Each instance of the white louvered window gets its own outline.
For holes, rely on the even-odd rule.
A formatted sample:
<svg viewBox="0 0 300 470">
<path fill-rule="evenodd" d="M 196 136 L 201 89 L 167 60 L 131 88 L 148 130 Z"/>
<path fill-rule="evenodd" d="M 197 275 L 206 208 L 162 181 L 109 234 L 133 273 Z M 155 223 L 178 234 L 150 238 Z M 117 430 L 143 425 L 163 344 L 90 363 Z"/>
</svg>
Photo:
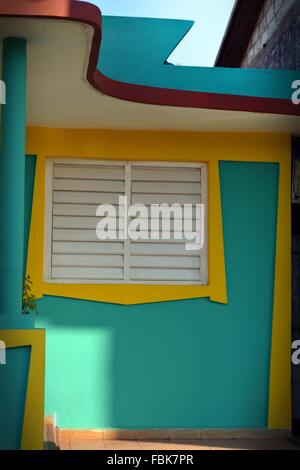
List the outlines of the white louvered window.
<svg viewBox="0 0 300 470">
<path fill-rule="evenodd" d="M 48 159 L 46 177 L 46 208 L 44 277 L 46 282 L 65 283 L 109 283 L 178 284 L 203 285 L 207 284 L 207 241 L 206 231 L 207 195 L 207 170 L 205 164 L 190 164 L 151 162 L 125 162 L 109 161 Z M 124 236 L 134 217 L 123 208 L 118 198 L 127 196 L 128 206 L 143 205 L 151 213 L 151 204 L 204 205 L 204 216 L 201 220 L 204 236 L 204 245 L 201 250 L 189 251 L 186 247 L 189 242 L 186 237 L 186 232 L 175 232 L 173 221 L 180 216 L 173 213 L 170 224 L 170 234 L 160 218 L 155 238 L 151 234 L 151 220 L 148 219 L 149 232 L 143 232 L 144 224 L 137 239 Z M 97 207 L 102 204 L 110 204 L 115 208 L 117 217 L 125 214 L 116 232 L 117 237 L 113 239 L 99 240 L 96 229 L 101 217 L 97 216 Z M 190 226 L 193 232 L 196 228 L 195 213 L 191 213 Z"/>
</svg>

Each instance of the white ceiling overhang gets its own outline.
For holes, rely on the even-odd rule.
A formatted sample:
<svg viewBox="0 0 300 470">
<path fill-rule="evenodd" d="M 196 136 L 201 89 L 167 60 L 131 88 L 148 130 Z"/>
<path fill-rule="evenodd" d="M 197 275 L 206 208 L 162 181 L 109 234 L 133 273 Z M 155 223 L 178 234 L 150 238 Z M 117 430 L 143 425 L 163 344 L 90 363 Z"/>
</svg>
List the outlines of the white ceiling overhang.
<svg viewBox="0 0 300 470">
<path fill-rule="evenodd" d="M 274 114 L 167 106 L 138 103 L 115 98 L 103 94 L 94 88 L 87 80 L 87 72 L 94 33 L 93 27 L 85 23 L 55 19 L 12 17 L 0 17 L 0 38 L 9 37 L 25 37 L 28 41 L 28 80 L 27 125 L 32 126 L 67 128 L 83 128 L 141 130 L 204 131 L 217 132 L 221 131 L 242 132 L 269 132 L 298 134 L 300 129 L 300 117 Z"/>
</svg>

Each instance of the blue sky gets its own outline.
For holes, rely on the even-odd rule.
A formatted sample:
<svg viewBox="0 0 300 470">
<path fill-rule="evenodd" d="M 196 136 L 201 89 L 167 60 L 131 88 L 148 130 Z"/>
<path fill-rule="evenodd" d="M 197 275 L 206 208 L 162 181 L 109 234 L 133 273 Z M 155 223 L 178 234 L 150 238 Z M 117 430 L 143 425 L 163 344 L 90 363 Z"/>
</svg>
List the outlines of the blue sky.
<svg viewBox="0 0 300 470">
<path fill-rule="evenodd" d="M 104 15 L 134 16 L 166 18 L 187 19 L 194 20 L 195 24 L 188 34 L 172 54 L 169 59 L 169 61 L 179 65 L 212 66 L 213 64 L 231 13 L 235 0 L 89 0 L 89 2 L 97 4 Z"/>
</svg>

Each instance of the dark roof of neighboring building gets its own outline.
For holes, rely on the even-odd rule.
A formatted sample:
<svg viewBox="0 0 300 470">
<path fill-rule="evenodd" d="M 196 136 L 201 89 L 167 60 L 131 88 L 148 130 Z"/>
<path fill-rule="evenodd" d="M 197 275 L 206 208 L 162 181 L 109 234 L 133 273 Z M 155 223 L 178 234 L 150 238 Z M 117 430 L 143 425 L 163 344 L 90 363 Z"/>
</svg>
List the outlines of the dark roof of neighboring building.
<svg viewBox="0 0 300 470">
<path fill-rule="evenodd" d="M 215 62 L 215 66 L 226 67 L 239 67 L 245 53 L 250 40 L 253 33 L 259 16 L 266 0 L 236 0 L 227 28 L 225 33 Z"/>
</svg>

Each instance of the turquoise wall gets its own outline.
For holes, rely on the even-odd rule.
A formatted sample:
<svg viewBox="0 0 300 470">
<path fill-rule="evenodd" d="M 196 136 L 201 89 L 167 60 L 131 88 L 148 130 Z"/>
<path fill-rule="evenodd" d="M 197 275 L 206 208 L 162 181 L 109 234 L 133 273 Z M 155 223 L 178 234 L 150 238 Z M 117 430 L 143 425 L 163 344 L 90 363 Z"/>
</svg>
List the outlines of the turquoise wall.
<svg viewBox="0 0 300 470">
<path fill-rule="evenodd" d="M 31 347 L 19 347 L 6 350 L 6 365 L 0 365 L 0 450 L 16 450 L 20 449 L 23 420 L 28 376 Z"/>
<path fill-rule="evenodd" d="M 202 299 L 129 306 L 122 306 L 63 298 L 45 297 L 39 301 L 39 314 L 36 327 L 47 329 L 46 352 L 46 415 L 57 413 L 58 426 L 69 428 L 94 428 L 111 427 L 134 428 L 157 427 L 252 427 L 267 427 L 268 403 L 268 389 L 270 356 L 278 180 L 278 164 L 220 162 L 220 171 L 228 295 L 228 306 Z"/>
<path fill-rule="evenodd" d="M 25 161 L 25 206 L 24 229 L 24 270 L 26 267 L 27 253 L 28 249 L 28 245 L 30 230 L 30 226 L 32 206 L 33 196 L 34 182 L 36 167 L 36 155 L 27 155 Z"/>
</svg>

